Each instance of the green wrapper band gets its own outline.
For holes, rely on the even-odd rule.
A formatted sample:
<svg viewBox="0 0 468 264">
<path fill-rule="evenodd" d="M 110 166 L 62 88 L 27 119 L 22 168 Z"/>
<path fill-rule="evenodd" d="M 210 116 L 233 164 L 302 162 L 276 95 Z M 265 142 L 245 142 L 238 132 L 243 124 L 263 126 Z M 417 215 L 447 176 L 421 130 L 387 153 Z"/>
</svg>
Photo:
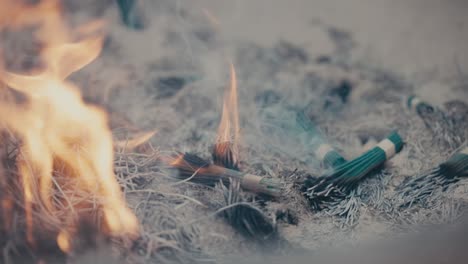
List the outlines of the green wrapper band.
<svg viewBox="0 0 468 264">
<path fill-rule="evenodd" d="M 346 161 L 336 150 L 332 150 L 328 152 L 323 159 L 323 162 L 332 167 L 336 167 L 346 162 Z"/>
<path fill-rule="evenodd" d="M 323 143 L 316 148 L 315 154 L 318 159 L 323 162 L 327 165 L 333 167 L 335 167 L 347 161 L 332 147 L 329 144 Z"/>
<path fill-rule="evenodd" d="M 375 147 L 354 160 L 343 164 L 335 168 L 333 175 L 340 175 L 340 177 L 348 178 L 349 177 L 361 177 L 365 175 L 370 171 L 380 164 L 392 157 L 401 150 L 403 146 L 403 142 L 400 136 L 397 132 L 392 132 L 387 138 L 383 140 Z"/>
<path fill-rule="evenodd" d="M 399 134 L 395 132 L 392 132 L 387 138 L 378 143 L 379 144 L 375 147 L 380 149 L 384 152 L 386 159 L 390 159 L 392 157 L 401 150 L 403 146 L 403 142 Z"/>
</svg>

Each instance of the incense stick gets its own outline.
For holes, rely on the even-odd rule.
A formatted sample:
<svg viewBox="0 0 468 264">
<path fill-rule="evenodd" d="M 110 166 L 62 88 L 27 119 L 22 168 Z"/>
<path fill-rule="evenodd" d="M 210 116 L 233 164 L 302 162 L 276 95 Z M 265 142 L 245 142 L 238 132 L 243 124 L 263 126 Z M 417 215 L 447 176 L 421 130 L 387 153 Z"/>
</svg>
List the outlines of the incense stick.
<svg viewBox="0 0 468 264">
<path fill-rule="evenodd" d="M 443 191 L 447 190 L 447 187 L 457 182 L 464 177 L 468 177 L 468 147 L 466 147 L 453 155 L 445 162 L 421 175 L 403 183 L 396 189 L 397 193 L 397 197 L 401 198 L 401 202 L 400 207 L 410 208 L 415 203 L 423 204 L 437 191 Z"/>
<path fill-rule="evenodd" d="M 277 179 L 268 178 L 247 173 L 245 173 L 215 165 L 193 154 L 186 153 L 184 154 L 180 154 L 169 164 L 174 168 L 178 169 L 179 172 L 178 177 L 185 179 L 190 179 L 190 181 L 209 186 L 214 186 L 220 181 L 227 186 L 229 185 L 231 179 L 240 181 L 240 186 L 244 189 L 256 193 L 276 197 L 280 196 L 282 192 L 282 183 Z"/>
</svg>

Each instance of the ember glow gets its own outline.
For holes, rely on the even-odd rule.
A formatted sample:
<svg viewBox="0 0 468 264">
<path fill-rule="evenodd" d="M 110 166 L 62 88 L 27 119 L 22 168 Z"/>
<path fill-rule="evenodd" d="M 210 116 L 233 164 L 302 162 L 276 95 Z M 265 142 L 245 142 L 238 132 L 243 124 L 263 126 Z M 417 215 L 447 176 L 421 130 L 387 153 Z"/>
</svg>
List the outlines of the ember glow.
<svg viewBox="0 0 468 264">
<path fill-rule="evenodd" d="M 213 155 L 215 163 L 230 167 L 237 168 L 239 157 L 239 150 L 238 148 L 240 131 L 239 128 L 238 103 L 236 73 L 232 62 L 230 65 L 230 84 L 224 95 L 224 97 L 221 120 L 219 125 L 215 147 Z M 228 159 L 224 161 L 218 161 L 217 158 Z"/>
<path fill-rule="evenodd" d="M 14 91 L 26 97 L 26 103 L 13 100 L 5 100 L 0 103 L 0 128 L 9 131 L 21 142 L 17 157 L 18 182 L 22 183 L 23 199 L 26 221 L 26 239 L 33 247 L 36 243 L 34 235 L 36 215 L 39 214 L 58 226 L 57 244 L 65 253 L 72 248 L 71 236 L 77 230 L 76 225 L 80 217 L 80 211 L 91 208 L 102 210 L 105 230 L 110 235 L 136 235 L 139 228 L 137 219 L 127 206 L 113 171 L 113 148 L 112 135 L 108 127 L 107 114 L 99 108 L 86 104 L 83 100 L 78 88 L 66 79 L 69 75 L 90 63 L 100 54 L 103 41 L 102 34 L 96 34 L 102 27 L 102 23 L 98 21 L 85 25 L 72 33 L 67 27 L 62 18 L 58 1 L 48 0 L 33 6 L 23 6 L 17 1 L 1 1 L 3 10 L 7 11 L 9 19 L 1 21 L 0 28 L 16 29 L 25 26 L 37 26 L 36 36 L 44 46 L 40 55 L 46 67 L 39 73 L 32 75 L 21 75 L 4 70 L 0 71 L 0 81 Z M 85 201 L 87 199 L 94 199 L 89 206 Z M 67 208 L 65 217 L 61 211 L 63 208 Z M 3 206 L 8 206 L 8 201 L 2 201 Z M 2 219 L 9 217 L 1 214 Z M 0 90 L 8 88 L 0 86 Z M 81 196 L 76 198 L 78 192 Z M 74 187 L 69 187 L 72 182 Z"/>
</svg>

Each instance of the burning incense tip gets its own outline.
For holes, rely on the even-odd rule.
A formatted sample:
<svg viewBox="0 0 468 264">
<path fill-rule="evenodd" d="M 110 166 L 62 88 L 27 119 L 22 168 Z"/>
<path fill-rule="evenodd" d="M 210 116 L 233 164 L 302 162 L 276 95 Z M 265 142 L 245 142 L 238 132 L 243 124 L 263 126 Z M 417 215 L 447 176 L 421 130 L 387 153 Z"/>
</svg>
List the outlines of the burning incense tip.
<svg viewBox="0 0 468 264">
<path fill-rule="evenodd" d="M 238 147 L 240 134 L 239 129 L 238 103 L 237 94 L 237 86 L 236 73 L 232 62 L 230 65 L 230 85 L 226 91 L 225 90 L 223 105 L 221 119 L 217 134 L 216 143 L 212 152 L 214 163 L 221 166 L 236 170 L 238 169 L 239 155 L 239 151 Z"/>
<path fill-rule="evenodd" d="M 239 170 L 238 162 L 235 151 L 233 149 L 233 144 L 230 142 L 220 142 L 216 144 L 215 145 L 212 152 L 212 156 L 214 164 L 217 165 L 225 167 L 229 169 L 235 170 Z"/>
</svg>

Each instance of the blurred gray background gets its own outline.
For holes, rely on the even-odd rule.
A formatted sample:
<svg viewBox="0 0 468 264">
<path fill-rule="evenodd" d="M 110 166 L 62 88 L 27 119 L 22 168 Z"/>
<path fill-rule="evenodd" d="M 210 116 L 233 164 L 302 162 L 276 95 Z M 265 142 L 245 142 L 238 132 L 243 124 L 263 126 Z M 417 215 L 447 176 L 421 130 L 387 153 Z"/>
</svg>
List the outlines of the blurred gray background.
<svg viewBox="0 0 468 264">
<path fill-rule="evenodd" d="M 454 74 L 457 62 L 464 72 L 468 72 L 468 1 L 462 0 L 288 0 L 235 0 L 231 1 L 209 0 L 177 0 L 182 4 L 188 3 L 211 10 L 214 15 L 218 17 L 224 34 L 233 38 L 243 38 L 254 39 L 266 45 L 279 38 L 299 43 L 307 43 L 307 47 L 311 52 L 318 53 L 326 51 L 330 48 L 330 44 L 320 25 L 330 25 L 352 32 L 358 46 L 355 56 L 366 56 L 386 66 L 395 67 L 407 74 L 436 70 L 442 74 Z"/>
</svg>

